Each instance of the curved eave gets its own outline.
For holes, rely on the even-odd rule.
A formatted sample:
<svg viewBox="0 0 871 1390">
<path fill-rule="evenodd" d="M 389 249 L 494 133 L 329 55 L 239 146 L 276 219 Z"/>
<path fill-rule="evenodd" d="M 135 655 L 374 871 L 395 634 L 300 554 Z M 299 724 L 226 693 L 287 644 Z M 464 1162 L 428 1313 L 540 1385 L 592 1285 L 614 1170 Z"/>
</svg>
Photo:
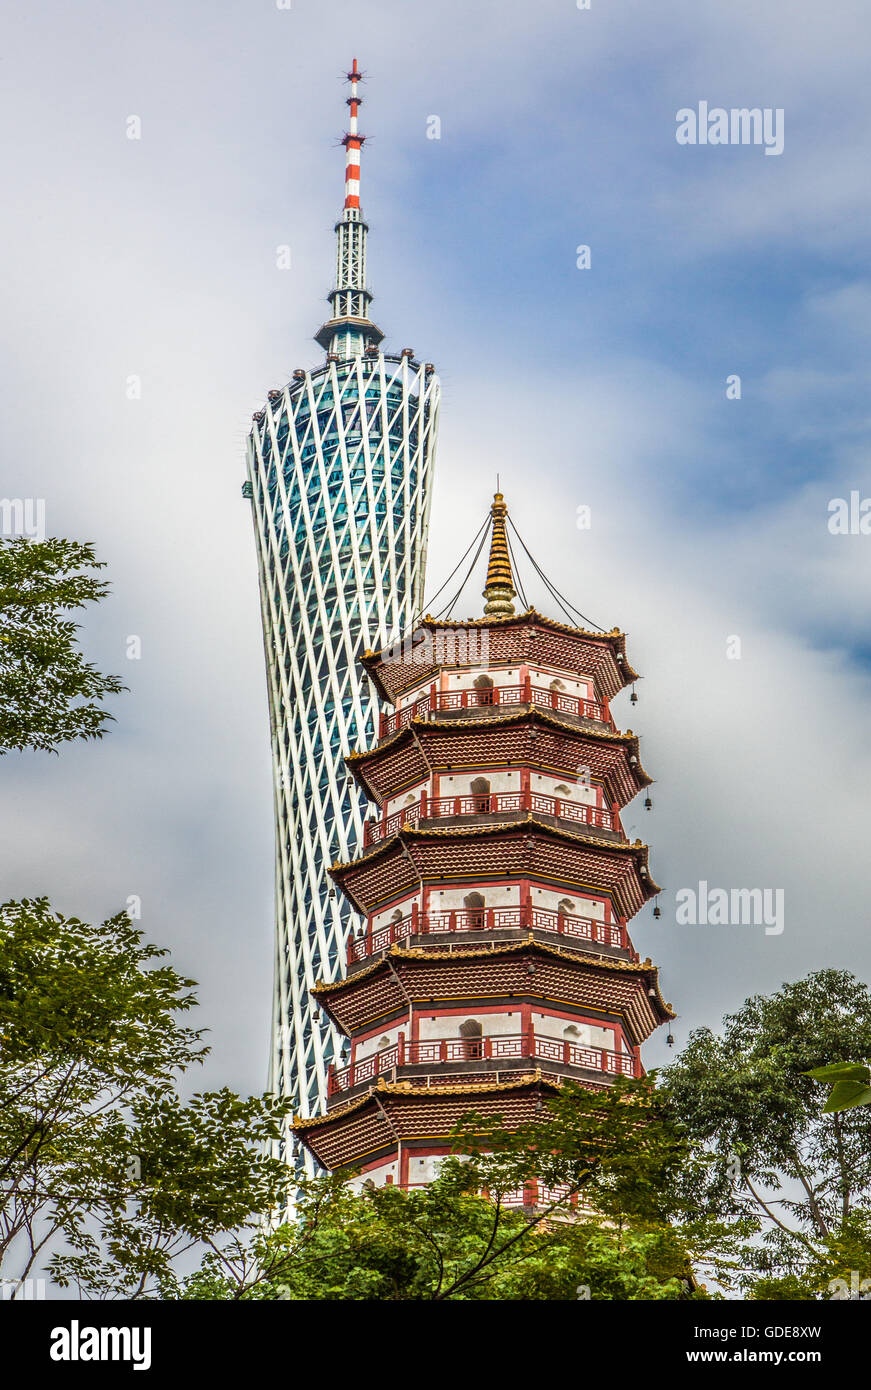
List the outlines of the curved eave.
<svg viewBox="0 0 871 1390">
<path fill-rule="evenodd" d="M 594 631 L 561 623 L 547 617 L 530 607 L 522 613 L 503 617 L 492 616 L 460 621 L 443 622 L 427 614 L 415 624 L 415 631 L 427 626 L 431 631 L 475 630 L 484 628 L 518 626 L 531 624 L 611 647 L 619 673 L 622 677 L 621 690 L 642 677 L 631 667 L 626 656 L 626 635 L 616 628 L 608 632 Z M 382 683 L 378 672 L 385 648 L 380 651 L 367 649 L 359 659 L 386 702 L 394 704 L 396 695 Z M 411 681 L 400 692 L 412 688 L 415 682 Z M 622 660 L 616 660 L 618 653 Z"/>
<path fill-rule="evenodd" d="M 663 890 L 649 876 L 648 847 L 640 841 L 611 841 L 588 835 L 579 835 L 559 827 L 550 826 L 528 813 L 520 820 L 488 826 L 477 826 L 425 830 L 405 825 L 395 834 L 377 844 L 354 861 L 332 864 L 327 872 L 341 887 L 343 877 L 364 865 L 369 865 L 400 843 L 438 839 L 459 839 L 517 833 L 528 833 L 530 826 L 546 835 L 571 843 L 591 846 L 620 855 L 627 855 L 633 858 L 638 869 L 643 900 L 647 901 Z M 640 872 L 642 864 L 646 873 Z"/>
<path fill-rule="evenodd" d="M 366 765 L 376 762 L 414 740 L 414 730 L 420 728 L 428 733 L 435 731 L 455 736 L 457 732 L 472 729 L 486 729 L 534 719 L 543 723 L 556 732 L 567 733 L 612 744 L 624 743 L 637 759 L 637 765 L 630 770 L 639 791 L 653 784 L 653 780 L 642 767 L 640 756 L 640 738 L 633 731 L 599 730 L 569 726 L 545 709 L 531 704 L 524 709 L 482 718 L 445 723 L 420 717 L 413 718 L 401 729 L 386 737 L 371 749 L 350 751 L 346 756 L 345 762 L 358 785 L 380 805 L 380 792 L 366 778 Z"/>
<path fill-rule="evenodd" d="M 330 1008 L 329 996 L 350 986 L 355 988 L 360 981 L 378 973 L 391 974 L 388 960 L 444 960 L 448 961 L 481 958 L 495 960 L 502 956 L 530 951 L 600 970 L 641 976 L 648 987 L 656 990 L 653 1000 L 661 1014 L 660 1024 L 677 1017 L 671 1003 L 664 1000 L 659 985 L 659 969 L 648 958 L 641 962 L 583 955 L 553 946 L 527 935 L 518 941 L 499 943 L 492 947 L 458 946 L 451 950 L 427 950 L 393 944 L 352 977 L 330 982 L 317 981 L 312 990 L 325 1012 L 341 1027 Z"/>
<path fill-rule="evenodd" d="M 371 649 L 366 649 L 358 659 L 375 687 L 380 697 L 387 705 L 395 706 L 395 694 L 386 687 L 380 677 L 381 652 L 376 652 Z"/>
<path fill-rule="evenodd" d="M 389 1082 L 380 1077 L 367 1091 L 344 1106 L 336 1107 L 326 1114 L 306 1117 L 295 1116 L 292 1123 L 293 1130 L 297 1132 L 332 1123 L 337 1118 L 343 1118 L 373 1101 L 373 1093 L 392 1094 L 403 1096 L 422 1094 L 431 1098 L 434 1093 L 432 1088 L 416 1086 L 411 1082 Z M 526 1089 L 531 1085 L 544 1085 L 555 1091 L 560 1089 L 559 1081 L 536 1069 L 509 1082 L 471 1083 L 461 1086 L 439 1086 L 437 1096 L 463 1095 Z"/>
</svg>

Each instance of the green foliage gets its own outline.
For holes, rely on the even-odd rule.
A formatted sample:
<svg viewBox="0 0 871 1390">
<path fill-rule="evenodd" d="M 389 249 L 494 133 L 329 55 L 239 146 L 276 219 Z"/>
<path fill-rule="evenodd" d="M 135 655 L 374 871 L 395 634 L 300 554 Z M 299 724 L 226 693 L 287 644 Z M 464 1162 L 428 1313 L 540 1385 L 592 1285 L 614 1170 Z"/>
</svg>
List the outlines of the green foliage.
<svg viewBox="0 0 871 1390">
<path fill-rule="evenodd" d="M 71 1242 L 74 1252 L 57 1254 L 48 1263 L 49 1274 L 61 1287 L 71 1284 L 93 1296 L 134 1298 L 144 1296 L 176 1297 L 176 1259 L 198 1245 L 216 1252 L 223 1237 L 244 1227 L 259 1225 L 259 1218 L 274 1210 L 284 1198 L 288 1173 L 283 1163 L 263 1150 L 279 1139 L 285 1106 L 268 1096 L 242 1099 L 225 1088 L 218 1092 L 195 1094 L 186 1105 L 174 1094 L 145 1095 L 131 1106 L 131 1125 L 115 1139 L 112 1169 L 104 1175 L 99 1235 L 81 1228 Z M 126 1157 L 126 1170 L 118 1166 L 117 1159 Z"/>
<path fill-rule="evenodd" d="M 674 1299 L 704 1296 L 691 1290 L 686 1252 L 677 1233 L 666 1226 L 640 1224 L 629 1227 L 608 1226 L 600 1220 L 555 1218 L 536 1223 L 524 1210 L 507 1210 L 471 1189 L 481 1176 L 471 1165 L 452 1158 L 429 1187 L 408 1193 L 389 1186 L 354 1192 L 347 1186 L 348 1173 L 303 1182 L 293 1223 L 234 1250 L 231 1258 L 211 1255 L 184 1287 L 182 1297 L 200 1299 L 432 1301 L 626 1299 Z"/>
<path fill-rule="evenodd" d="M 769 1277 L 761 1275 L 748 1286 L 745 1297 L 751 1301 L 816 1301 L 817 1295 L 811 1291 L 806 1280 L 801 1279 L 795 1275 L 785 1275 L 781 1277 Z"/>
<path fill-rule="evenodd" d="M 104 597 L 109 587 L 91 572 L 104 567 L 96 560 L 93 546 L 55 538 L 35 542 L 21 537 L 0 542 L 0 755 L 11 750 L 34 749 L 56 752 L 57 745 L 71 740 L 101 738 L 111 717 L 98 703 L 105 695 L 118 693 L 124 688 L 118 678 L 101 674 L 94 666 L 84 661 L 75 641 L 79 626 L 63 615 Z"/>
<path fill-rule="evenodd" d="M 178 1022 L 196 1003 L 190 981 L 159 960 L 167 953 L 145 943 L 124 913 L 96 926 L 55 913 L 45 899 L 5 903 L 0 909 L 0 1267 L 5 1278 L 24 1279 L 41 1257 L 56 1280 L 97 1295 L 150 1296 L 173 1285 L 173 1259 L 199 1241 L 206 1244 L 282 1203 L 287 1170 L 263 1150 L 278 1139 L 288 1106 L 269 1097 L 242 1100 L 228 1091 L 195 1095 L 184 1105 L 175 1090 L 180 1075 L 207 1053 L 199 1033 Z"/>
<path fill-rule="evenodd" d="M 858 1106 L 871 1104 L 871 1069 L 867 1065 L 846 1063 L 837 1063 L 807 1071 L 806 1075 L 817 1081 L 832 1083 L 829 1095 L 824 1106 L 824 1113 L 835 1113 Z"/>
<path fill-rule="evenodd" d="M 833 1063 L 871 1055 L 871 991 L 847 971 L 823 970 L 786 986 L 770 997 L 754 996 L 737 1013 L 726 1018 L 720 1036 L 705 1028 L 694 1033 L 684 1053 L 664 1072 L 664 1091 L 695 1150 L 710 1156 L 708 1165 L 696 1165 L 685 1174 L 685 1204 L 719 1219 L 736 1235 L 748 1234 L 734 1278 L 751 1297 L 757 1283 L 769 1298 L 775 1289 L 801 1288 L 815 1297 L 838 1273 L 840 1234 L 849 1229 L 864 1230 L 871 1205 L 871 1111 L 858 1107 L 845 1114 L 822 1111 L 811 1074 Z M 858 1236 L 852 1243 L 853 1271 L 868 1262 Z"/>
<path fill-rule="evenodd" d="M 537 1177 L 547 1189 L 565 1188 L 570 1195 L 583 1191 L 608 1215 L 665 1218 L 673 1208 L 674 1186 L 678 1172 L 690 1160 L 685 1138 L 672 1121 L 667 1100 L 657 1087 L 655 1074 L 636 1080 L 619 1077 L 612 1085 L 594 1091 L 569 1082 L 544 1098 L 537 1119 L 512 1130 L 471 1113 L 457 1129 L 457 1145 L 462 1152 L 479 1156 L 486 1164 L 489 1190 L 501 1192 L 510 1191 Z"/>
<path fill-rule="evenodd" d="M 750 1285 L 747 1297 L 756 1300 L 790 1300 L 813 1301 L 824 1298 L 871 1297 L 871 1213 L 866 1209 L 851 1211 L 835 1231 L 831 1232 L 807 1261 L 800 1274 L 788 1274 L 777 1277 L 761 1277 Z"/>
<path fill-rule="evenodd" d="M 446 1159 L 436 1180 L 425 1188 L 406 1193 L 392 1186 L 351 1190 L 346 1173 L 301 1183 L 293 1223 L 209 1257 L 181 1291 L 187 1298 L 323 1300 L 485 1300 L 672 1299 L 705 1297 L 690 1278 L 690 1253 L 681 1227 L 669 1221 L 678 1169 L 687 1158 L 685 1145 L 650 1077 L 593 1092 L 569 1083 L 543 1101 L 538 1119 L 514 1132 L 470 1114 L 455 1135 L 455 1148 L 467 1157 Z M 535 1178 L 548 1185 L 550 1193 L 534 1207 L 509 1206 L 509 1197 Z"/>
</svg>

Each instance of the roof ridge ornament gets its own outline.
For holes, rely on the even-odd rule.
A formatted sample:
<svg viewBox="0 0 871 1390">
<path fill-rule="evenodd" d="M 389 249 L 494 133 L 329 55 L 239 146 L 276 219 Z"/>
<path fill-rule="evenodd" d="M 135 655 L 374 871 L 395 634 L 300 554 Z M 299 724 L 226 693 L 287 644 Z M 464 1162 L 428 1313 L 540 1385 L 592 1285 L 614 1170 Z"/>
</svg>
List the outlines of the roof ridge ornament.
<svg viewBox="0 0 871 1390">
<path fill-rule="evenodd" d="M 486 581 L 483 596 L 486 600 L 484 617 L 511 617 L 515 615 L 514 600 L 516 596 L 506 529 L 507 507 L 502 493 L 497 491 L 491 505 L 491 544 Z"/>
</svg>

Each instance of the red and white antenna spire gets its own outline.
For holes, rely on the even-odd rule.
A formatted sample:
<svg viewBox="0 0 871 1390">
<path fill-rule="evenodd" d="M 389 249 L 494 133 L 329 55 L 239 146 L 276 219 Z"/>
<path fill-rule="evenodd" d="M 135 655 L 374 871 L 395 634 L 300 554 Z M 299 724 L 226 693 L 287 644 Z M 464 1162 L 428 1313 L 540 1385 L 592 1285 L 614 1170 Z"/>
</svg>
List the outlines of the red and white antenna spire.
<svg viewBox="0 0 871 1390">
<path fill-rule="evenodd" d="M 347 75 L 351 88 L 347 103 L 350 109 L 349 131 L 344 137 L 343 141 L 346 151 L 345 186 L 345 209 L 360 209 L 360 158 L 362 145 L 366 137 L 359 134 L 358 127 L 358 110 L 362 100 L 358 92 L 358 84 L 362 75 L 359 71 L 356 57 L 352 63 L 352 69 Z"/>
<path fill-rule="evenodd" d="M 368 316 L 372 296 L 366 285 L 366 260 L 368 228 L 362 216 L 360 204 L 360 156 L 365 137 L 358 130 L 358 111 L 362 101 L 357 88 L 363 77 L 355 58 L 347 77 L 350 84 L 350 96 L 346 99 L 350 110 L 349 130 L 343 138 L 346 154 L 344 207 L 335 228 L 337 240 L 335 288 L 328 297 L 332 307 L 332 315 L 315 336 L 330 358 L 350 359 L 378 346 L 384 335 Z"/>
</svg>

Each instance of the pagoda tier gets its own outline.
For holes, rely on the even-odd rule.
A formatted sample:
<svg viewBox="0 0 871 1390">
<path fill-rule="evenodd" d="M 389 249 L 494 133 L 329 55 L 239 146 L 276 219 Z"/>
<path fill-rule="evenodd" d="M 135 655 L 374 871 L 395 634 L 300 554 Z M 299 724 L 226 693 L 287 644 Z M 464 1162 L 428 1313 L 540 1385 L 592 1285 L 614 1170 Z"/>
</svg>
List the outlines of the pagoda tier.
<svg viewBox="0 0 871 1390">
<path fill-rule="evenodd" d="M 672 1014 L 659 992 L 656 968 L 651 963 L 584 956 L 529 938 L 485 946 L 453 945 L 434 952 L 394 946 L 350 978 L 316 988 L 318 1003 L 353 1042 L 349 1067 L 334 1070 L 330 1096 L 350 1094 L 377 1076 L 426 1074 L 428 1086 L 461 1072 L 516 1070 L 518 1057 L 531 1060 L 545 1071 L 576 1070 L 597 1081 L 601 1074 L 639 1074 L 638 1047 Z M 456 1031 L 471 1012 L 482 1025 L 478 1033 Z"/>
<path fill-rule="evenodd" d="M 508 796 L 522 794 L 526 804 L 516 808 L 560 815 L 547 801 L 561 787 L 559 797 L 566 820 L 619 831 L 619 810 L 652 781 L 641 768 L 637 737 L 630 732 L 566 728 L 560 718 L 529 707 L 509 713 L 493 711 L 458 725 L 437 714 L 417 717 L 366 753 L 349 754 L 348 764 L 357 781 L 383 811 L 382 825 L 367 825 L 365 844 L 373 843 L 392 831 L 391 818 L 397 816 L 396 825 L 459 814 L 451 799 L 471 789 L 470 779 L 484 772 L 497 775 L 490 792 Z M 587 809 L 605 811 L 605 816 L 586 817 Z M 503 809 L 514 809 L 511 801 Z"/>
<path fill-rule="evenodd" d="M 527 909 L 624 925 L 659 890 L 647 870 L 647 847 L 601 831 L 592 833 L 545 822 L 528 812 L 512 813 L 513 823 L 488 824 L 489 813 L 482 811 L 478 817 L 462 817 L 466 823 L 452 828 L 402 827 L 351 864 L 333 866 L 331 874 L 367 921 L 366 931 L 357 939 L 364 942 L 391 923 L 418 914 L 423 917 L 446 912 L 478 914 L 476 928 L 483 912 Z M 544 917 L 537 923 L 517 917 L 516 928 L 546 927 Z"/>
<path fill-rule="evenodd" d="M 363 852 L 351 862 L 331 866 L 332 879 L 366 921 L 348 945 L 345 978 L 316 986 L 316 1001 L 347 1040 L 346 1055 L 330 1069 L 326 1115 L 298 1121 L 297 1133 L 324 1167 L 355 1166 L 373 1180 L 412 1184 L 431 1180 L 455 1124 L 469 1110 L 530 1117 L 544 1090 L 569 1079 L 595 1089 L 642 1073 L 640 1046 L 673 1012 L 660 993 L 655 966 L 637 957 L 626 924 L 659 889 L 649 874 L 647 846 L 625 837 L 619 812 L 651 781 L 641 766 L 638 738 L 615 729 L 608 702 L 637 675 L 628 664 L 622 633 L 595 633 L 554 623 L 531 610 L 516 617 L 503 500 L 496 495 L 484 619 L 463 625 L 424 620 L 410 639 L 363 658 L 369 675 L 395 711 L 382 717 L 377 746 L 349 755 L 349 770 L 376 808 L 366 825 Z"/>
</svg>

